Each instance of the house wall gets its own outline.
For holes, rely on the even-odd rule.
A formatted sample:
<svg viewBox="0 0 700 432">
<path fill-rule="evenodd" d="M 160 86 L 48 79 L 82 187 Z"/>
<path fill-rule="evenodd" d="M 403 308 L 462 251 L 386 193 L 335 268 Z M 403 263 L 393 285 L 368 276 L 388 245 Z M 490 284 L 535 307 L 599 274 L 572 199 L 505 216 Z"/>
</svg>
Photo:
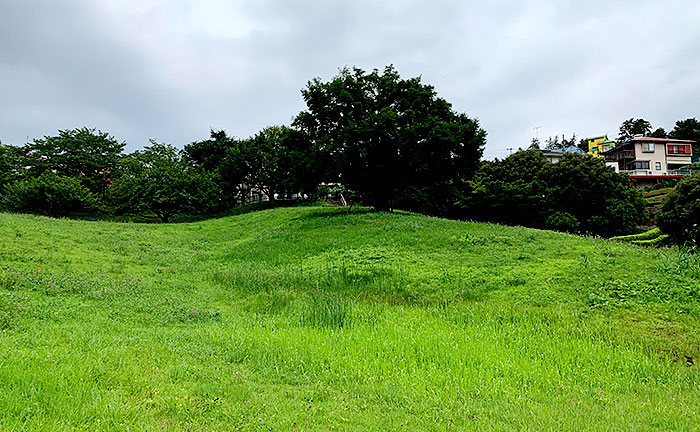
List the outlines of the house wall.
<svg viewBox="0 0 700 432">
<path fill-rule="evenodd" d="M 607 136 L 603 136 L 601 137 L 591 138 L 587 139 L 588 147 L 588 154 L 593 156 L 597 156 L 605 150 L 616 146 L 615 142 L 608 140 Z"/>
<path fill-rule="evenodd" d="M 643 168 L 635 167 L 633 162 L 629 162 L 625 168 L 628 171 L 635 171 L 634 175 L 669 175 L 669 171 L 673 171 L 678 169 L 683 166 L 690 165 L 691 161 L 690 155 L 667 155 L 667 144 L 661 143 L 654 143 L 654 151 L 644 151 L 645 143 L 634 143 L 636 157 L 635 162 L 649 162 L 649 168 Z"/>
<path fill-rule="evenodd" d="M 663 173 L 667 172 L 666 151 L 664 144 L 654 143 L 654 151 L 643 151 L 644 143 L 635 143 L 635 150 L 636 158 L 635 162 L 649 162 L 649 168 L 637 168 L 636 170 L 647 171 L 653 173 L 650 175 L 663 175 Z M 626 168 L 629 170 L 635 170 L 635 169 L 631 164 Z"/>
</svg>

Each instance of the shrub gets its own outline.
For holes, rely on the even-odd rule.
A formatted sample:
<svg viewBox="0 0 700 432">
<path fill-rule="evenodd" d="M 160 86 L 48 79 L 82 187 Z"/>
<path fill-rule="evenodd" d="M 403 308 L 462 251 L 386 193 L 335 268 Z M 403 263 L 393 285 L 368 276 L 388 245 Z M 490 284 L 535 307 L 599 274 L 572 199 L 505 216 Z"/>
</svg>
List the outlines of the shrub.
<svg viewBox="0 0 700 432">
<path fill-rule="evenodd" d="M 645 214 L 645 203 L 639 191 L 635 189 L 626 175 L 617 174 L 600 159 L 566 153 L 558 164 L 550 164 L 540 152 L 530 151 L 520 151 L 501 161 L 483 161 L 474 179 L 470 182 L 471 192 L 465 199 L 463 204 L 464 212 L 463 217 L 480 220 L 573 232 L 577 231 L 604 236 L 634 233 Z"/>
<path fill-rule="evenodd" d="M 555 212 L 548 217 L 546 221 L 545 225 L 547 229 L 574 233 L 579 230 L 580 224 L 577 218 L 573 215 L 567 212 Z"/>
<path fill-rule="evenodd" d="M 38 177 L 14 182 L 6 188 L 6 193 L 2 201 L 2 207 L 7 210 L 15 212 L 25 212 L 45 215 L 56 217 L 72 213 L 77 213 L 95 210 L 97 206 L 97 200 L 91 192 L 81 185 L 80 179 L 62 176 L 49 172 L 45 172 Z"/>
<path fill-rule="evenodd" d="M 691 246 L 696 246 L 700 245 L 700 172 L 681 180 L 669 194 L 658 216 L 657 221 L 659 227 L 664 233 L 668 234 L 673 242 L 680 244 L 687 244 Z"/>
</svg>

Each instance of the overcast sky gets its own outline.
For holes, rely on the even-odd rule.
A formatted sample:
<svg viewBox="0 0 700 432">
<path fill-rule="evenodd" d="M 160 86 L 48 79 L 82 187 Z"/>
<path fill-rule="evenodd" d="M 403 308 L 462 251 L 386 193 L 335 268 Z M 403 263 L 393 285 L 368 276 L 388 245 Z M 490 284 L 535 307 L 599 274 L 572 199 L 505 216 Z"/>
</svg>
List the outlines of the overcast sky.
<svg viewBox="0 0 700 432">
<path fill-rule="evenodd" d="M 85 126 L 105 131 L 128 143 L 128 152 L 143 147 L 152 138 L 179 146 L 208 137 L 210 128 L 227 130 L 232 136 L 248 137 L 267 125 L 286 124 L 305 106 L 299 91 L 314 77 L 330 80 L 342 66 L 357 66 L 367 70 L 393 64 L 403 77 L 420 76 L 459 111 L 479 119 L 488 136 L 485 158 L 508 156 L 508 148 L 527 147 L 538 129 L 539 137 L 576 133 L 578 138 L 606 134 L 615 137 L 622 120 L 638 116 L 671 130 L 676 120 L 700 116 L 700 1 L 676 1 L 556 1 L 356 0 L 352 1 L 294 0 L 0 0 L 0 141 L 20 145 L 33 138 L 56 134 L 58 130 Z"/>
</svg>

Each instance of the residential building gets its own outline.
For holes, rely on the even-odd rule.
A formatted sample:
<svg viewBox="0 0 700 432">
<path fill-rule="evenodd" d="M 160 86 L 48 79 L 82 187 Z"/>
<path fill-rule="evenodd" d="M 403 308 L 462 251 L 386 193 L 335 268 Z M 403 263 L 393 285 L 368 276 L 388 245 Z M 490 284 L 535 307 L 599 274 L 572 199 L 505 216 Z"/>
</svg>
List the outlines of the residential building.
<svg viewBox="0 0 700 432">
<path fill-rule="evenodd" d="M 564 149 L 558 150 L 551 149 L 537 150 L 532 151 L 537 151 L 542 153 L 549 162 L 553 163 L 557 163 L 561 160 L 562 156 L 566 153 L 573 153 L 586 154 L 576 146 L 572 145 Z"/>
<path fill-rule="evenodd" d="M 619 172 L 626 173 L 638 184 L 658 183 L 664 178 L 677 178 L 691 173 L 692 146 L 696 141 L 637 136 L 603 153 L 607 163 L 616 164 Z"/>
<path fill-rule="evenodd" d="M 588 143 L 588 154 L 592 156 L 600 156 L 602 153 L 610 150 L 616 146 L 616 142 L 608 139 L 607 135 L 602 136 L 583 139 Z"/>
</svg>

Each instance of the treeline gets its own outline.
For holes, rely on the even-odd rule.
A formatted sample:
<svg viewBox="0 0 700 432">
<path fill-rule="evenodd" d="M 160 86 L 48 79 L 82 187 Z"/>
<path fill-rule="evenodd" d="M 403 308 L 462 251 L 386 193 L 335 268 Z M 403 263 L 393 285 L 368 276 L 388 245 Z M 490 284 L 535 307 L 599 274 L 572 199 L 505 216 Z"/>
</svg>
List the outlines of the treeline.
<svg viewBox="0 0 700 432">
<path fill-rule="evenodd" d="M 474 219 L 497 222 L 510 225 L 519 225 L 563 231 L 590 233 L 605 236 L 611 236 L 635 232 L 645 216 L 645 202 L 640 192 L 633 187 L 627 175 L 616 173 L 604 163 L 603 159 L 572 153 L 564 154 L 560 162 L 552 165 L 540 151 L 520 151 L 503 160 L 483 161 L 471 184 L 471 192 L 468 196 L 464 207 L 470 211 Z"/>
<path fill-rule="evenodd" d="M 381 210 L 400 209 L 435 215 L 605 235 L 633 232 L 644 213 L 643 201 L 626 176 L 614 173 L 600 160 L 578 155 L 567 155 L 558 165 L 551 165 L 538 152 L 521 152 L 501 161 L 480 161 L 487 135 L 476 120 L 456 111 L 418 78 L 402 79 L 392 66 L 379 71 L 366 72 L 360 69 L 344 69 L 327 83 L 315 78 L 301 92 L 307 107 L 287 126 L 269 126 L 250 138 L 236 138 L 223 131 L 211 131 L 209 138 L 187 144 L 180 150 L 169 144 L 152 141 L 142 150 L 124 154 L 125 144 L 105 132 L 86 128 L 59 131 L 58 135 L 36 139 L 20 147 L 0 145 L 0 202 L 5 210 L 60 216 L 96 212 L 112 215 L 152 215 L 166 223 L 178 214 L 211 215 L 250 201 L 253 194 L 263 194 L 273 200 L 288 198 L 316 199 L 327 194 L 329 184 L 345 192 L 345 199 Z"/>
</svg>

